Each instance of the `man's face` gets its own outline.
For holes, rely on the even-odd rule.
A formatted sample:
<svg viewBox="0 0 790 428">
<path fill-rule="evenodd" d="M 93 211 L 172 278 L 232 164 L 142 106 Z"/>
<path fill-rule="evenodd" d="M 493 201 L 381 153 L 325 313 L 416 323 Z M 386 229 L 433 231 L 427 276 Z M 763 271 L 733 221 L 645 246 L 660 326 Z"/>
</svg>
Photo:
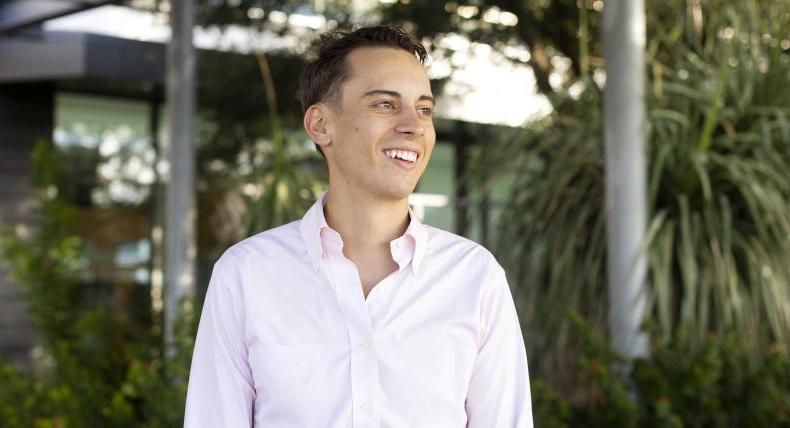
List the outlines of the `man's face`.
<svg viewBox="0 0 790 428">
<path fill-rule="evenodd" d="M 427 74 L 415 56 L 401 49 L 377 47 L 365 47 L 353 50 L 346 58 L 349 76 L 342 86 L 340 104 L 332 104 L 327 115 L 331 141 L 324 149 L 330 169 L 330 179 L 340 181 L 339 186 L 377 199 L 402 200 L 410 195 L 426 167 L 435 143 L 435 132 L 432 121 L 433 99 Z"/>
</svg>

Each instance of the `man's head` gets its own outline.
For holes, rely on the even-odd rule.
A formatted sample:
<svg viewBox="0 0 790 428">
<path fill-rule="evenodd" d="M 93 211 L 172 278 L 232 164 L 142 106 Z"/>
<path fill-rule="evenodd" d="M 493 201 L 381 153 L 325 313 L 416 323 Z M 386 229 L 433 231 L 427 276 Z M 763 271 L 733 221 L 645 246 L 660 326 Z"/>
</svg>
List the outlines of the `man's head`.
<svg viewBox="0 0 790 428">
<path fill-rule="evenodd" d="M 418 41 L 397 27 L 365 27 L 349 33 L 334 33 L 323 35 L 318 45 L 316 58 L 306 66 L 301 78 L 304 128 L 327 160 L 330 173 L 330 185 L 342 186 L 350 191 L 365 192 L 381 198 L 402 199 L 412 192 L 426 166 L 435 143 L 435 133 L 432 121 L 433 99 L 428 78 L 422 65 L 426 57 L 426 51 Z"/>
</svg>

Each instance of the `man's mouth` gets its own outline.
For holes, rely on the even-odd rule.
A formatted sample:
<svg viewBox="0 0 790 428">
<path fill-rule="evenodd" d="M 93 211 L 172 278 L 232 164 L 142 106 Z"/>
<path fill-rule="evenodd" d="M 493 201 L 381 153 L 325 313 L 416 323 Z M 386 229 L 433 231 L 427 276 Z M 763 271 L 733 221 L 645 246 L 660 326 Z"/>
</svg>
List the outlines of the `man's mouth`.
<svg viewBox="0 0 790 428">
<path fill-rule="evenodd" d="M 393 159 L 398 159 L 407 162 L 411 163 L 415 163 L 418 157 L 417 152 L 406 150 L 396 150 L 384 150 L 385 155 L 386 155 Z"/>
</svg>

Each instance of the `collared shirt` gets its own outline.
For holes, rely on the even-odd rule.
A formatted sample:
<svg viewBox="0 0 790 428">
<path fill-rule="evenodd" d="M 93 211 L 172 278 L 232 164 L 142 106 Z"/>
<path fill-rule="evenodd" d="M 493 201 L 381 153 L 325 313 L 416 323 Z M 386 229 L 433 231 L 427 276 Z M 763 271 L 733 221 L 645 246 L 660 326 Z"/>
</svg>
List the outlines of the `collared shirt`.
<svg viewBox="0 0 790 428">
<path fill-rule="evenodd" d="M 422 224 L 410 210 L 410 223 L 404 235 L 390 242 L 391 254 L 399 268 L 376 285 L 365 299 L 356 266 L 344 256 L 341 236 L 327 225 L 323 212 L 324 194 L 300 220 L 252 236 L 229 248 L 215 264 L 205 300 L 194 350 L 188 389 L 185 426 L 220 428 L 250 427 L 275 428 L 421 428 L 532 428 L 531 400 L 525 348 L 514 304 L 503 270 L 488 250 L 465 238 Z"/>
</svg>

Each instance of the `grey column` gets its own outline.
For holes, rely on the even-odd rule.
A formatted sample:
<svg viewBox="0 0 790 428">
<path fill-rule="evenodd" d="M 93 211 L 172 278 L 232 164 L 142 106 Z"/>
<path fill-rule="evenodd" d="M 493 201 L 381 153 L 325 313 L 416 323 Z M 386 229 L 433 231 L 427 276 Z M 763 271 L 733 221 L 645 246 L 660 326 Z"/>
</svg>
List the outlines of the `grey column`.
<svg viewBox="0 0 790 428">
<path fill-rule="evenodd" d="M 196 248 L 195 233 L 196 212 L 194 199 L 195 185 L 195 163 L 193 119 L 194 115 L 194 51 L 192 43 L 193 13 L 193 0 L 177 0 L 171 2 L 170 18 L 172 34 L 167 53 L 167 78 L 166 85 L 167 111 L 170 124 L 169 141 L 164 145 L 167 162 L 163 176 L 166 180 L 165 201 L 166 210 L 165 221 L 165 339 L 168 355 L 173 356 L 174 321 L 178 317 L 183 299 L 194 294 Z"/>
<path fill-rule="evenodd" d="M 606 0 L 603 13 L 603 33 L 606 80 L 604 95 L 604 122 L 608 256 L 609 328 L 612 346 L 615 350 L 629 359 L 649 354 L 647 335 L 639 331 L 647 306 L 646 260 L 641 250 L 647 223 L 645 140 L 645 99 L 644 95 L 645 67 L 645 42 L 646 34 L 644 0 Z"/>
</svg>

